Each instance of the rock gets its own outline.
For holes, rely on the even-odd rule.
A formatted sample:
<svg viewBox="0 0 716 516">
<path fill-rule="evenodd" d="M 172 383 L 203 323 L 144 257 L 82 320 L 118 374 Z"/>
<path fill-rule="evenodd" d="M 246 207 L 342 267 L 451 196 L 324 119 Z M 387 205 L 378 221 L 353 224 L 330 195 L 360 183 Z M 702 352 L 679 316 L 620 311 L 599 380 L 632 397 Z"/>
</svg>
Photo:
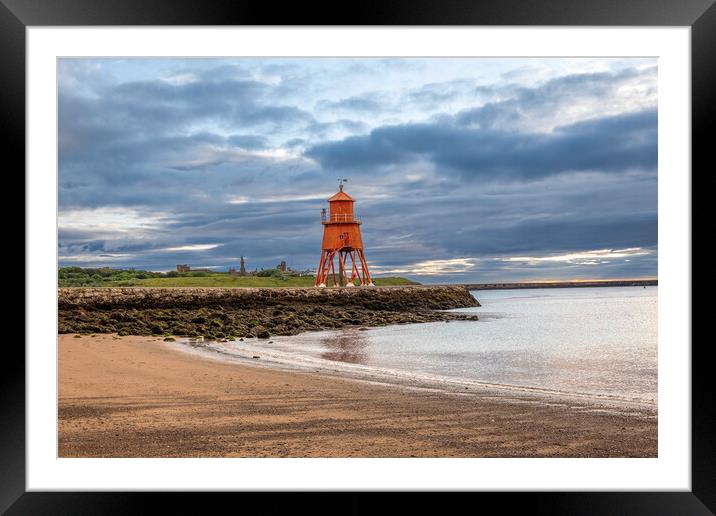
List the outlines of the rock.
<svg viewBox="0 0 716 516">
<path fill-rule="evenodd" d="M 205 336 L 209 339 L 244 338 L 254 337 L 268 338 L 272 335 L 294 335 L 301 332 L 352 326 L 365 331 L 369 326 L 450 320 L 474 320 L 477 316 L 440 312 L 436 310 L 480 305 L 463 286 L 411 286 L 359 289 L 264 288 L 259 289 L 203 288 L 64 288 L 59 290 L 59 315 L 58 328 L 60 333 L 116 333 L 120 335 L 165 335 Z"/>
<path fill-rule="evenodd" d="M 285 312 L 285 305 L 310 304 L 324 306 L 360 306 L 379 310 L 394 307 L 405 309 L 445 309 L 475 306 L 480 306 L 465 286 L 408 286 L 367 289 L 262 288 L 145 288 L 141 287 L 127 288 L 104 287 L 88 288 L 59 288 L 58 305 L 61 310 L 70 308 L 87 309 L 133 308 L 142 310 L 151 308 L 176 309 L 197 309 L 213 307 L 240 309 L 274 306 L 276 312 Z M 203 315 L 197 315 L 195 323 L 202 323 Z"/>
</svg>

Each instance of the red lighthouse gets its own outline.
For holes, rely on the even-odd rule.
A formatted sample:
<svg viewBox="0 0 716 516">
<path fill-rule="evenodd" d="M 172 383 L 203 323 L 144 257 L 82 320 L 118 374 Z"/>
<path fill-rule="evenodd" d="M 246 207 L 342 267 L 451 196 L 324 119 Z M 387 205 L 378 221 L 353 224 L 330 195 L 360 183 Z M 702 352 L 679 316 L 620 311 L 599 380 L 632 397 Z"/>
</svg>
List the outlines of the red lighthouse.
<svg viewBox="0 0 716 516">
<path fill-rule="evenodd" d="M 339 192 L 328 199 L 329 209 L 328 215 L 324 207 L 322 211 L 322 222 L 324 229 L 321 260 L 318 267 L 315 284 L 316 287 L 337 286 L 354 287 L 356 278 L 361 286 L 373 286 L 364 253 L 360 228 L 361 220 L 354 215 L 354 199 L 343 190 L 345 180 L 339 180 Z M 334 261 L 337 257 L 338 267 L 337 271 Z"/>
</svg>

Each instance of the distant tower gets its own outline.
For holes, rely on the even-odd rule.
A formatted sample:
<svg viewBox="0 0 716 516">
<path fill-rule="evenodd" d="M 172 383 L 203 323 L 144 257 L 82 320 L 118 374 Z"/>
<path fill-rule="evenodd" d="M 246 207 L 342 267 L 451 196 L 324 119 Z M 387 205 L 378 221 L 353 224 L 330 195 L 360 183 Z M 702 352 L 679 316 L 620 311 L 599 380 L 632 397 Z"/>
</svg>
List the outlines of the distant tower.
<svg viewBox="0 0 716 516">
<path fill-rule="evenodd" d="M 242 255 L 240 258 L 240 267 L 239 274 L 243 276 L 246 275 L 245 262 L 244 258 Z"/>
<path fill-rule="evenodd" d="M 316 276 L 315 286 L 324 288 L 328 285 L 354 287 L 354 281 L 358 278 L 360 286 L 373 286 L 364 253 L 360 228 L 361 220 L 354 216 L 354 199 L 343 191 L 346 180 L 342 178 L 339 182 L 339 192 L 328 199 L 329 207 L 329 214 L 323 209 L 321 215 L 324 232 L 322 246 L 322 254 Z M 333 260 L 338 257 L 338 272 Z"/>
</svg>

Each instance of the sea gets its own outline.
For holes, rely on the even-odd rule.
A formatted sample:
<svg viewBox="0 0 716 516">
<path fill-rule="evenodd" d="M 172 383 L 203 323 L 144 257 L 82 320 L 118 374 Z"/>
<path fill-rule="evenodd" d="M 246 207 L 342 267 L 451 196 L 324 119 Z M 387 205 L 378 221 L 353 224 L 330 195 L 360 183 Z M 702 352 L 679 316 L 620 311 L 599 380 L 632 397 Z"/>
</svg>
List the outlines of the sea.
<svg viewBox="0 0 716 516">
<path fill-rule="evenodd" d="M 454 321 L 310 332 L 295 336 L 223 342 L 208 342 L 184 339 L 176 343 L 185 350 L 222 360 L 246 362 L 261 366 L 323 373 L 374 382 L 401 384 L 412 387 L 463 393 L 483 392 L 534 395 L 552 399 L 563 398 L 631 405 L 656 411 L 657 403 L 657 286 L 640 287 L 604 287 L 495 290 L 470 292 L 483 306 L 452 311 L 479 315 L 479 321 Z"/>
</svg>

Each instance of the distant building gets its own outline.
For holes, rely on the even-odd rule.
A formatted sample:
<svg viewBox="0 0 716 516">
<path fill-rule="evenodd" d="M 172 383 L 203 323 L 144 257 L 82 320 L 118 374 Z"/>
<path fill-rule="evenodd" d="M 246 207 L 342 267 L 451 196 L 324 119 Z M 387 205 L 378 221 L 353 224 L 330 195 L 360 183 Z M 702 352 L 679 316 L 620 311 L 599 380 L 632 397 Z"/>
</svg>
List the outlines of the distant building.
<svg viewBox="0 0 716 516">
<path fill-rule="evenodd" d="M 240 261 L 240 267 L 238 271 L 237 271 L 236 267 L 229 267 L 228 272 L 229 275 L 234 276 L 246 276 L 250 275 L 246 270 L 245 264 L 245 260 L 243 256 L 241 256 Z"/>
<path fill-rule="evenodd" d="M 287 270 L 287 266 L 285 261 L 283 259 L 277 266 L 276 268 L 281 271 L 284 272 L 288 271 Z"/>
</svg>

